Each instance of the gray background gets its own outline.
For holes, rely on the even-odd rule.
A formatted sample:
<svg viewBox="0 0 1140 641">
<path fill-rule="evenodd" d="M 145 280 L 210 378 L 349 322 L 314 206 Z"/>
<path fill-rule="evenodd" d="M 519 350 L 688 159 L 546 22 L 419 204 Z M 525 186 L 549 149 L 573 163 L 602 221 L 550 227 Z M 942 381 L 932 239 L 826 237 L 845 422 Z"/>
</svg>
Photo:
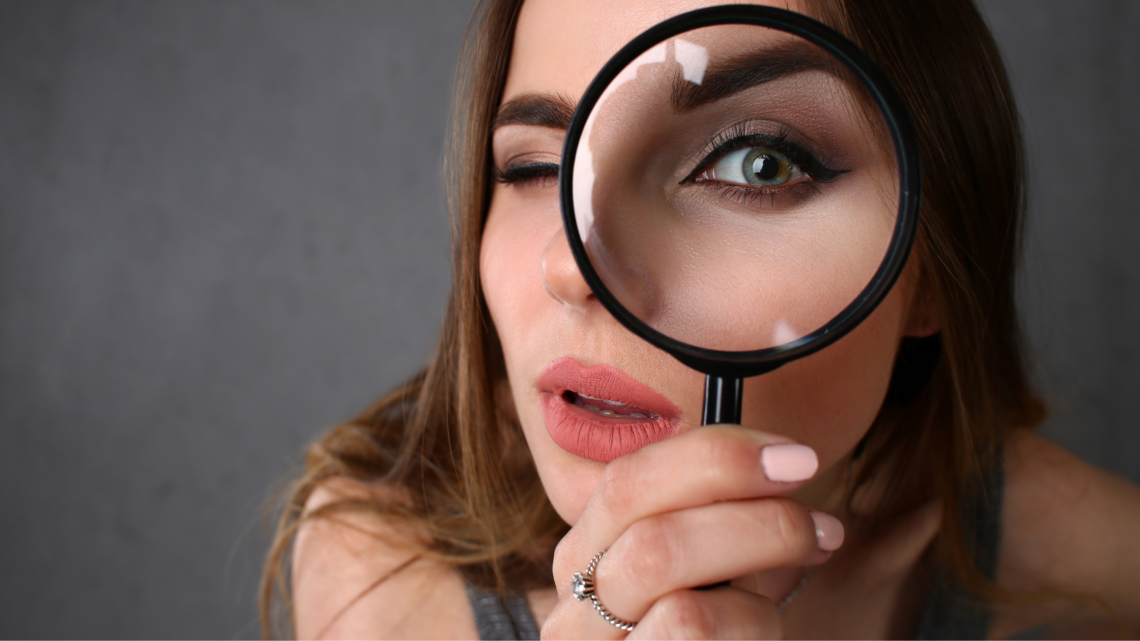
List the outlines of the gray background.
<svg viewBox="0 0 1140 641">
<path fill-rule="evenodd" d="M 424 361 L 439 323 L 448 281 L 448 231 L 437 179 L 449 83 L 470 2 L 0 2 L 0 637 L 256 637 L 253 594 L 266 540 L 257 515 L 270 487 L 298 463 L 299 450 L 323 427 L 347 417 Z M 1140 278 L 1139 114 L 1140 2 L 983 2 L 1013 74 L 1032 152 L 1032 217 L 1023 294 L 1043 386 L 1055 409 L 1047 432 L 1094 463 L 1140 482 L 1140 440 L 1131 406 L 1136 395 Z"/>
</svg>

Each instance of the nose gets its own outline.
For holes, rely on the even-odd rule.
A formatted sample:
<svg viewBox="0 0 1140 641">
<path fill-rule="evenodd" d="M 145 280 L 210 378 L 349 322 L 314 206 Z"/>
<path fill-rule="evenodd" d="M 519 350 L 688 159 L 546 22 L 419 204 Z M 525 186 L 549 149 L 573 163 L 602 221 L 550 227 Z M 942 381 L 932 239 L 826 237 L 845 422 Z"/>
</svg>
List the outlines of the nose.
<svg viewBox="0 0 1140 641">
<path fill-rule="evenodd" d="M 560 229 L 549 241 L 542 255 L 542 269 L 544 289 L 549 296 L 563 305 L 584 312 L 593 294 L 580 272 L 571 252 L 564 230 Z"/>
</svg>

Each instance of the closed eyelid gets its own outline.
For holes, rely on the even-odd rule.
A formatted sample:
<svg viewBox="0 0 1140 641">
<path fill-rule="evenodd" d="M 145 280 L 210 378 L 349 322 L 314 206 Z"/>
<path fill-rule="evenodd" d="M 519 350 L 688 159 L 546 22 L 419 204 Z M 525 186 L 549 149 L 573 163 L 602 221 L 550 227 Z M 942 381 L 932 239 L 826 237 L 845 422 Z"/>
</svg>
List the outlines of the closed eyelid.
<svg viewBox="0 0 1140 641">
<path fill-rule="evenodd" d="M 507 166 L 523 160 L 530 162 L 560 162 L 560 158 L 564 132 L 553 128 L 512 124 L 503 127 L 494 132 L 492 143 L 492 153 L 496 167 L 500 170 L 505 170 Z"/>
</svg>

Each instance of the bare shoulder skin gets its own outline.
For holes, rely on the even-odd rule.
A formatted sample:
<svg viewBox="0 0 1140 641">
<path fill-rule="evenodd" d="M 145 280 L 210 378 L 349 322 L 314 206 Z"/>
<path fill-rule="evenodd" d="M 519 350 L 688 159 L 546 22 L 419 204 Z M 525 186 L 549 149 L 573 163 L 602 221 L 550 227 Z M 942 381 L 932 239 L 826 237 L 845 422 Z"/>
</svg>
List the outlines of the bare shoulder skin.
<svg viewBox="0 0 1140 641">
<path fill-rule="evenodd" d="M 447 564 L 417 556 L 414 532 L 403 531 L 386 524 L 378 516 L 351 514 L 328 519 L 313 519 L 302 526 L 296 540 L 293 559 L 293 588 L 297 639 L 317 639 L 478 638 L 473 616 L 468 606 L 463 583 L 457 572 Z M 332 481 L 316 490 L 306 505 L 307 512 L 339 498 L 361 493 L 347 482 Z"/>
<path fill-rule="evenodd" d="M 1140 554 L 1135 543 L 1140 540 L 1140 489 L 1120 478 L 1089 465 L 1047 439 L 1025 430 L 1015 434 L 1006 447 L 1006 480 L 1002 524 L 1003 531 L 998 580 L 1001 585 L 1015 590 L 1035 591 L 1046 590 L 1101 595 L 1115 611 L 1127 629 L 1121 631 L 1103 610 L 1068 599 L 1043 600 L 1035 605 L 1013 608 L 998 608 L 991 632 L 995 638 L 1007 637 L 1022 630 L 1038 628 L 1038 635 L 1062 638 L 1136 636 L 1140 631 Z"/>
</svg>

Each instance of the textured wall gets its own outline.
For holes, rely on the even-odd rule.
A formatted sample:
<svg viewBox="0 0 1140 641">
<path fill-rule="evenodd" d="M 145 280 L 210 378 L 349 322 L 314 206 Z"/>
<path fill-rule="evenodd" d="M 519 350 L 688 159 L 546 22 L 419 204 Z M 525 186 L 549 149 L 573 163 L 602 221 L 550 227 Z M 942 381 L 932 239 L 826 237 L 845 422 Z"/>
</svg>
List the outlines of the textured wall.
<svg viewBox="0 0 1140 641">
<path fill-rule="evenodd" d="M 268 490 L 319 429 L 349 416 L 423 362 L 439 323 L 449 279 L 448 223 L 439 190 L 438 170 L 451 76 L 470 6 L 468 2 L 37 2 L 0 3 L 0 482 L 0 636 L 218 637 L 255 636 L 253 591 L 264 548 L 257 511 Z"/>
<path fill-rule="evenodd" d="M 263 548 L 257 507 L 317 430 L 347 416 L 423 362 L 439 322 L 448 282 L 447 223 L 439 193 L 438 168 L 450 77 L 470 2 L 74 2 L 0 0 L 0 543 L 0 637 L 227 637 L 256 635 L 252 594 Z M 1027 322 L 1041 361 L 1040 377 L 1057 411 L 1048 431 L 1085 458 L 1140 481 L 1140 440 L 1130 402 L 1136 386 L 1140 319 L 1140 201 L 1133 176 L 1137 174 L 1140 3 L 993 1 L 982 4 L 1011 65 L 1033 156 L 1033 211 L 1025 295 Z"/>
</svg>

